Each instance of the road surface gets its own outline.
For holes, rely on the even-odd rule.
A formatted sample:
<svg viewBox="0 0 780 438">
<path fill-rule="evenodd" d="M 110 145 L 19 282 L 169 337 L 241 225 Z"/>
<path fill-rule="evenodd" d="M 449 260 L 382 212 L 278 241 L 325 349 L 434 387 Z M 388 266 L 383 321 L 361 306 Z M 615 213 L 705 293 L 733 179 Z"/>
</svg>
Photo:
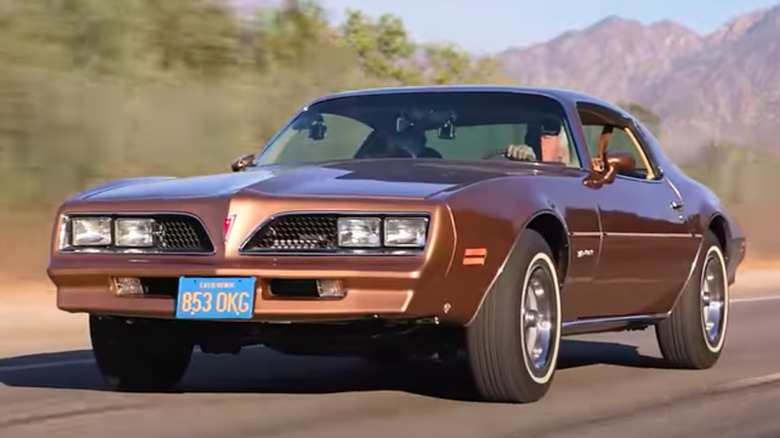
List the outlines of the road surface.
<svg viewBox="0 0 780 438">
<path fill-rule="evenodd" d="M 58 313 L 52 300 L 33 302 L 5 299 L 0 321 L 4 336 L 0 348 L 0 436 L 15 437 L 231 437 L 445 437 L 449 438 L 608 437 L 763 438 L 780 437 L 780 287 L 770 282 L 747 292 L 735 291 L 726 350 L 716 367 L 707 371 L 663 370 L 652 330 L 570 338 L 564 343 L 559 371 L 545 400 L 527 406 L 475 402 L 468 377 L 460 372 L 429 367 L 379 371 L 357 360 L 286 357 L 258 348 L 243 351 L 240 356 L 208 356 L 197 354 L 178 394 L 124 394 L 105 391 L 90 355 L 84 316 Z"/>
</svg>

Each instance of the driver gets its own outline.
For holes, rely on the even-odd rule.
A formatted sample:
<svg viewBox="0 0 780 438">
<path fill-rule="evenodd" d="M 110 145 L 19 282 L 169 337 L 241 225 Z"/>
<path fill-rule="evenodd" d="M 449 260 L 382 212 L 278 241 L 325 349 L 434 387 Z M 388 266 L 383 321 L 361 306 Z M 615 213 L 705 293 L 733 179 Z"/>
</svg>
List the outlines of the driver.
<svg viewBox="0 0 780 438">
<path fill-rule="evenodd" d="M 552 118 L 547 118 L 540 123 L 529 124 L 528 131 L 525 138 L 526 144 L 516 145 L 510 145 L 507 149 L 505 156 L 510 159 L 549 162 L 556 162 L 569 163 L 569 150 L 565 136 L 561 136 L 561 124 L 559 120 Z M 537 151 L 541 151 L 541 160 L 537 155 Z"/>
<path fill-rule="evenodd" d="M 380 156 L 386 158 L 404 158 L 412 156 L 423 158 L 441 158 L 441 155 L 436 151 L 426 146 L 427 140 L 425 133 L 418 129 L 411 128 L 400 132 L 395 132 L 387 135 L 387 139 L 384 143 L 384 147 L 379 153 Z"/>
</svg>

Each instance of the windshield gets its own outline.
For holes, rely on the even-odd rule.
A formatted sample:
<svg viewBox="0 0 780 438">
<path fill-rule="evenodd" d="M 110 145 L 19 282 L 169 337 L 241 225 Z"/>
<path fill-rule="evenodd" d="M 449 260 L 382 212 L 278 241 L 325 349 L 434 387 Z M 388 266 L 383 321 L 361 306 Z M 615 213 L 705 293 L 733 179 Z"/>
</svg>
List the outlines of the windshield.
<svg viewBox="0 0 780 438">
<path fill-rule="evenodd" d="M 383 158 L 440 159 L 470 161 L 489 159 L 503 159 L 500 152 L 511 145 L 525 145 L 536 153 L 531 161 L 561 161 L 570 166 L 579 167 L 580 163 L 566 124 L 563 109 L 559 103 L 548 97 L 525 94 L 493 92 L 416 92 L 343 97 L 316 103 L 302 112 L 269 143 L 255 161 L 254 165 L 313 163 L 326 161 Z M 541 138 L 560 144 L 563 156 L 555 159 L 542 159 Z"/>
</svg>

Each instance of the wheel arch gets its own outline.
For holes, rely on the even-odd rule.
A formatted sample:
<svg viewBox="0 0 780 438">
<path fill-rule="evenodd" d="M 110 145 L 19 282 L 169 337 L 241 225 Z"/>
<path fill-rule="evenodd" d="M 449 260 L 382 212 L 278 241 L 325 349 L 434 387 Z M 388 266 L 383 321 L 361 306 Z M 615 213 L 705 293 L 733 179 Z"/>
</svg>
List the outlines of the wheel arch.
<svg viewBox="0 0 780 438">
<path fill-rule="evenodd" d="M 540 234 L 550 247 L 553 255 L 553 260 L 556 264 L 559 287 L 563 288 L 570 263 L 570 244 L 568 228 L 565 222 L 554 210 L 544 209 L 536 212 L 528 217 L 524 223 L 519 228 L 509 249 L 505 255 L 496 273 L 483 292 L 479 302 L 465 326 L 471 325 L 483 306 L 486 299 L 494 285 L 506 267 L 515 251 L 522 236 L 528 230 L 532 230 Z"/>
<path fill-rule="evenodd" d="M 716 212 L 709 218 L 706 229 L 712 231 L 717 238 L 721 246 L 724 256 L 728 255 L 730 250 L 729 246 L 731 238 L 731 231 L 725 216 L 718 212 Z"/>
<path fill-rule="evenodd" d="M 521 233 L 527 229 L 534 230 L 540 234 L 551 248 L 558 272 L 559 281 L 562 287 L 568 272 L 570 261 L 570 244 L 568 228 L 563 220 L 553 210 L 544 210 L 534 214 L 520 231 L 513 245 L 513 249 L 520 237 Z"/>
<path fill-rule="evenodd" d="M 727 266 L 729 262 L 729 253 L 728 251 L 731 232 L 728 226 L 728 222 L 724 215 L 719 212 L 715 212 L 708 219 L 704 228 L 704 232 L 712 232 L 720 244 Z M 681 298 L 686 288 L 689 287 L 689 283 L 694 280 L 693 275 L 699 264 L 702 252 L 707 250 L 704 246 L 704 240 L 703 236 L 699 246 L 696 252 L 687 278 L 682 287 L 678 292 L 671 308 L 666 313 L 667 318 L 678 305 Z"/>
</svg>

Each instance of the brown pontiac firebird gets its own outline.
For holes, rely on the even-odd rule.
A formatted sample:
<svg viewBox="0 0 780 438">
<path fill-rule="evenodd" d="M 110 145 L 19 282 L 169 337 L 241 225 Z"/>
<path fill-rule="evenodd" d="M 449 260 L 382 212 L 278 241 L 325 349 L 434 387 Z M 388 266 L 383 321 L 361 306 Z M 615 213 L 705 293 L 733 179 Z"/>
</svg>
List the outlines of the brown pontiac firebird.
<svg viewBox="0 0 780 438">
<path fill-rule="evenodd" d="M 245 346 L 258 344 L 289 354 L 358 356 L 370 361 L 395 361 L 419 358 L 457 359 L 463 351 L 481 397 L 493 401 L 530 402 L 543 398 L 552 381 L 563 335 L 654 327 L 663 357 L 676 367 L 703 369 L 713 366 L 723 350 L 729 312 L 729 288 L 746 251 L 743 231 L 711 191 L 685 175 L 664 154 L 658 142 L 643 124 L 620 108 L 581 93 L 556 89 L 485 86 L 443 86 L 363 90 L 329 95 L 309 103 L 257 153 L 237 158 L 230 173 L 183 178 L 151 177 L 113 181 L 82 192 L 65 202 L 56 215 L 48 274 L 57 287 L 57 306 L 67 312 L 88 312 L 94 356 L 107 382 L 118 390 L 157 390 L 175 387 L 185 373 L 196 345 L 205 353 L 237 353 Z"/>
</svg>

